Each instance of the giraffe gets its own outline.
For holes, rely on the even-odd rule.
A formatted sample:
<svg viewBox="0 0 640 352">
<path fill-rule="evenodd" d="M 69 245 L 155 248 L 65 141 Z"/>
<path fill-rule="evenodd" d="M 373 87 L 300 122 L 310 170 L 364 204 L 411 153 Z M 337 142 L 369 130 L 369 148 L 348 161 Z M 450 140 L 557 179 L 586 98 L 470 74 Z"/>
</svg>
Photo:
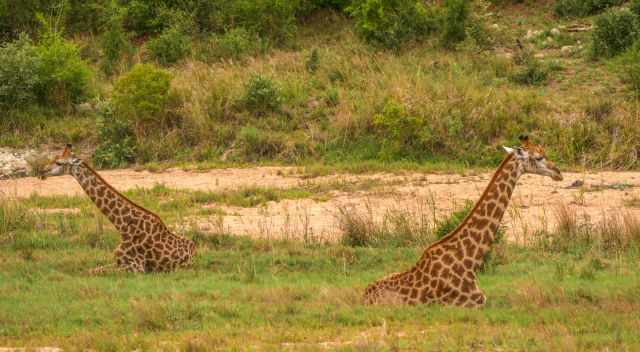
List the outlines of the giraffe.
<svg viewBox="0 0 640 352">
<path fill-rule="evenodd" d="M 54 158 L 50 164 L 45 167 L 45 173 L 40 177 L 43 181 L 46 177 L 68 174 L 75 178 L 85 192 L 98 208 L 114 225 L 121 236 L 121 242 L 115 250 L 116 263 L 95 268 L 89 273 L 98 274 L 113 271 L 123 271 L 139 273 L 169 271 L 173 271 L 176 267 L 189 264 L 196 251 L 195 243 L 190 240 L 172 233 L 158 216 L 131 201 L 112 187 L 94 170 L 84 161 L 74 156 L 71 152 L 71 145 L 67 144 L 62 154 Z"/>
<path fill-rule="evenodd" d="M 476 273 L 481 266 L 485 255 L 490 249 L 501 221 L 519 177 L 526 173 L 548 176 L 555 181 L 562 181 L 562 175 L 553 162 L 547 160 L 543 148 L 530 142 L 526 134 L 519 137 L 522 146 L 515 148 L 503 147 L 507 154 L 474 207 L 457 228 L 429 246 L 414 266 L 405 272 L 391 274 L 369 285 L 364 292 L 364 304 L 417 304 L 421 303 L 430 304 L 434 303 L 467 307 L 482 307 L 487 299 L 476 283 Z"/>
</svg>

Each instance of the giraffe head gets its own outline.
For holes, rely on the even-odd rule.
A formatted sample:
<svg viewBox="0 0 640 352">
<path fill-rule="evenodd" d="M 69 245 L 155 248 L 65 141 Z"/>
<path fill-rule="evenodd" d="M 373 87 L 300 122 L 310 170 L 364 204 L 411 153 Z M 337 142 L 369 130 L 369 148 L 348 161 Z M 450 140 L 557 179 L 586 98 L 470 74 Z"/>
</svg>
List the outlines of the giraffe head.
<svg viewBox="0 0 640 352">
<path fill-rule="evenodd" d="M 47 177 L 52 176 L 56 176 L 70 173 L 72 166 L 77 165 L 82 162 L 72 154 L 71 149 L 72 148 L 71 144 L 67 144 L 62 154 L 57 156 L 53 158 L 49 164 L 45 166 L 44 171 L 40 178 L 44 180 Z"/>
<path fill-rule="evenodd" d="M 546 158 L 545 152 L 542 146 L 530 143 L 528 136 L 522 134 L 519 138 L 522 146 L 514 148 L 503 147 L 506 152 L 514 155 L 514 156 L 521 166 L 524 173 L 539 174 L 537 175 L 547 176 L 556 181 L 560 181 L 564 178 L 561 173 L 554 163 Z"/>
</svg>

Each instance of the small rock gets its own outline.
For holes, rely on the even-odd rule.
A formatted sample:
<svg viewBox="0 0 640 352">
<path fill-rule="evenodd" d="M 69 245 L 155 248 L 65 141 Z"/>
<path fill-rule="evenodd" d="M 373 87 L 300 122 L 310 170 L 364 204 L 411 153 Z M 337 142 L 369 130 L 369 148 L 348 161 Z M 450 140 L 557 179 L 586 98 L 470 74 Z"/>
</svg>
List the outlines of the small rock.
<svg viewBox="0 0 640 352">
<path fill-rule="evenodd" d="M 561 53 L 567 55 L 573 53 L 575 51 L 575 47 L 570 45 L 566 45 L 568 46 L 562 46 L 561 51 Z"/>
<path fill-rule="evenodd" d="M 541 59 L 545 57 L 545 54 L 543 53 L 536 53 L 534 56 L 534 58 L 539 59 Z"/>
<path fill-rule="evenodd" d="M 500 28 L 500 26 L 496 23 L 495 23 L 491 25 L 491 28 L 497 30 L 501 29 Z"/>
<path fill-rule="evenodd" d="M 35 154 L 34 150 L 17 151 L 0 147 L 0 180 L 18 177 L 25 177 L 29 175 L 31 168 L 28 161 L 32 159 Z"/>
<path fill-rule="evenodd" d="M 560 30 L 558 28 L 555 28 L 551 29 L 550 33 L 555 36 L 561 35 L 560 34 Z"/>
<path fill-rule="evenodd" d="M 579 188 L 583 186 L 584 185 L 584 181 L 580 180 L 575 180 L 572 184 L 565 188 Z"/>
<path fill-rule="evenodd" d="M 83 114 L 85 113 L 89 113 L 94 111 L 94 107 L 88 102 L 83 103 L 77 104 L 74 107 L 77 113 Z"/>
</svg>

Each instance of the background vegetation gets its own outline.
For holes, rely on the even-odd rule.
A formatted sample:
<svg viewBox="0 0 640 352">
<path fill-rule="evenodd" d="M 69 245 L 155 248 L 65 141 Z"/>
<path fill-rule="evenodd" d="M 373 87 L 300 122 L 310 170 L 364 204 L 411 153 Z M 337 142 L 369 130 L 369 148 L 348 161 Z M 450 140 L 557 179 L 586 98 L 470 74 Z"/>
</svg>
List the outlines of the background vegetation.
<svg viewBox="0 0 640 352">
<path fill-rule="evenodd" d="M 640 124 L 638 124 L 640 1 L 560 0 L 554 2 L 458 0 L 434 1 L 396 0 L 268 0 L 186 1 L 158 0 L 24 1 L 17 7 L 9 0 L 0 0 L 0 107 L 2 111 L 0 146 L 36 147 L 70 142 L 82 145 L 100 167 L 121 167 L 131 163 L 202 161 L 257 161 L 295 163 L 318 161 L 328 163 L 374 161 L 443 161 L 475 165 L 494 164 L 502 156 L 494 149 L 497 143 L 514 143 L 517 135 L 526 130 L 547 146 L 548 154 L 565 165 L 627 169 L 638 169 Z"/>
</svg>

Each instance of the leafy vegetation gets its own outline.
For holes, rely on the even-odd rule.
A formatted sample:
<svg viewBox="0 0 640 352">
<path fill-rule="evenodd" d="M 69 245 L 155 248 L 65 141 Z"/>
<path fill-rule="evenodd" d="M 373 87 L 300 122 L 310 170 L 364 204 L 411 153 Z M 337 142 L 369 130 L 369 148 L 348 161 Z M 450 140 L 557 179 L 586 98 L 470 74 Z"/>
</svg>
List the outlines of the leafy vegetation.
<svg viewBox="0 0 640 352">
<path fill-rule="evenodd" d="M 598 17 L 595 22 L 593 37 L 593 55 L 596 57 L 612 57 L 617 55 L 632 45 L 634 41 L 640 39 L 640 27 L 638 16 L 627 10 L 610 11 Z"/>
<path fill-rule="evenodd" d="M 437 15 L 432 9 L 427 7 L 420 1 L 408 0 L 356 0 L 346 9 L 354 18 L 357 31 L 367 42 L 387 48 L 397 48 L 411 40 L 416 40 L 434 30 L 437 22 Z"/>
<path fill-rule="evenodd" d="M 144 128 L 154 123 L 162 125 L 166 116 L 166 111 L 169 101 L 169 90 L 172 77 L 170 73 L 148 64 L 137 64 L 132 70 L 118 79 L 114 86 L 113 99 L 113 106 L 114 112 L 118 118 L 122 118 L 136 125 L 136 130 L 139 135 L 144 135 Z"/>
<path fill-rule="evenodd" d="M 621 5 L 625 0 L 557 0 L 554 7 L 555 13 L 559 16 L 565 16 L 584 17 L 592 15 L 614 6 Z"/>
<path fill-rule="evenodd" d="M 533 2 L 496 1 L 493 8 L 486 3 L 454 0 L 442 2 L 360 0 L 356 1 L 207 1 L 132 0 L 101 3 L 69 1 L 61 7 L 32 2 L 2 14 L 14 27 L 3 35 L 0 53 L 0 103 L 7 112 L 2 118 L 0 145 L 18 147 L 73 141 L 89 147 L 98 161 L 115 154 L 97 146 L 110 143 L 101 134 L 104 130 L 132 130 L 134 137 L 123 150 L 122 162 L 99 162 L 105 167 L 130 163 L 250 161 L 324 163 L 453 163 L 474 166 L 493 165 L 501 156 L 493 146 L 498 143 L 508 143 L 525 129 L 532 133 L 562 165 L 634 169 L 638 166 L 634 99 L 616 76 L 618 72 L 633 92 L 633 60 L 608 59 L 628 51 L 637 39 L 635 1 L 628 10 L 611 8 L 601 17 L 589 17 L 580 21 L 596 23 L 591 32 L 562 17 L 553 26 L 543 19 L 549 8 Z M 584 115 L 587 99 L 580 88 L 586 84 L 598 95 L 610 97 L 617 113 L 600 120 Z M 105 119 L 98 107 L 102 101 L 111 106 L 117 119 Z M 527 8 L 526 22 L 513 18 L 512 6 Z M 524 43 L 509 60 L 517 39 Z M 580 60 L 588 52 L 600 62 Z M 168 71 L 159 70 L 156 65 L 168 66 Z M 78 24 L 80 16 L 91 20 Z"/>
</svg>

